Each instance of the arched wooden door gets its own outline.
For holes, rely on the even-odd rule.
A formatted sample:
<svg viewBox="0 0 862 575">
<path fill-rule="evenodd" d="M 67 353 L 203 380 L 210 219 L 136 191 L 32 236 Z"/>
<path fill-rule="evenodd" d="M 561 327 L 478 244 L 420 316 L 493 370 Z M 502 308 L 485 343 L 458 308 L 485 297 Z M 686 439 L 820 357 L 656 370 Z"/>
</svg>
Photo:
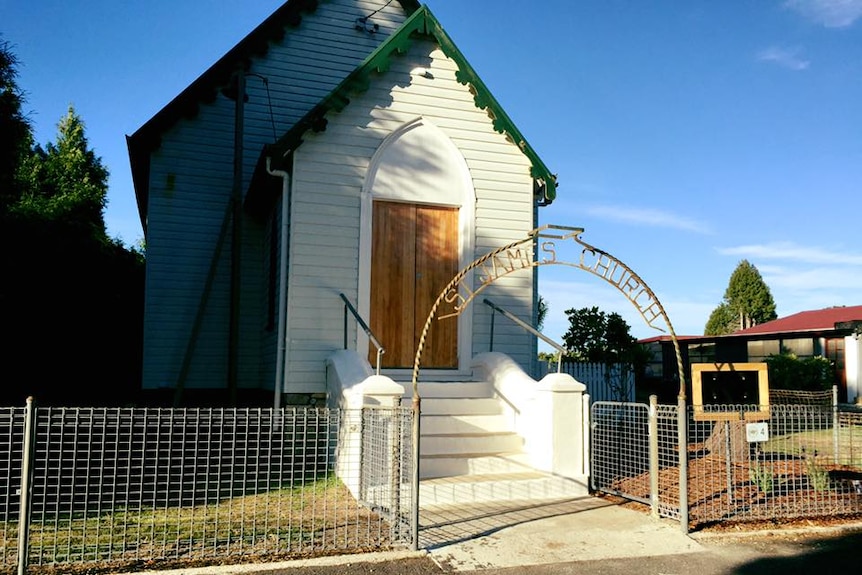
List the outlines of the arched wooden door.
<svg viewBox="0 0 862 575">
<path fill-rule="evenodd" d="M 370 327 L 387 352 L 381 358 L 382 368 L 412 368 L 415 354 L 423 327 L 432 306 L 445 286 L 458 273 L 459 251 L 459 208 L 434 206 L 390 201 L 374 200 L 373 205 L 370 302 Z M 452 317 L 436 321 L 426 338 L 422 363 L 425 368 L 454 369 L 458 367 L 458 318 Z M 453 312 L 452 304 L 445 304 L 436 311 L 438 317 Z M 374 365 L 376 350 L 369 349 L 369 360 Z"/>
</svg>

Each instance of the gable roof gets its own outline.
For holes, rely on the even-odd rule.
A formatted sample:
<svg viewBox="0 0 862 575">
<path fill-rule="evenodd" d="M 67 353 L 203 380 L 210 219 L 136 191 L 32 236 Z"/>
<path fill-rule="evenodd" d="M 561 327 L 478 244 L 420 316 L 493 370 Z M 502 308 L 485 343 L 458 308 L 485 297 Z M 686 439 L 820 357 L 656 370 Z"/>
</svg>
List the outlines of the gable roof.
<svg viewBox="0 0 862 575">
<path fill-rule="evenodd" d="M 408 51 L 414 35 L 434 38 L 446 56 L 455 61 L 458 67 L 456 78 L 460 83 L 469 86 L 476 106 L 486 111 L 492 120 L 494 129 L 520 148 L 531 162 L 531 175 L 542 187 L 542 202 L 550 203 L 556 196 L 556 178 L 529 144 L 436 19 L 426 5 L 422 6 L 405 21 L 402 26 L 374 51 L 328 95 L 280 138 L 276 143 L 266 148 L 263 153 L 272 158 L 272 168 L 285 169 L 282 159 L 299 146 L 305 133 L 310 130 L 317 132 L 325 130 L 326 124 L 325 115 L 331 111 L 340 112 L 349 104 L 351 93 L 367 90 L 372 72 L 382 73 L 389 69 L 392 56 Z"/>
<path fill-rule="evenodd" d="M 265 20 L 135 132 L 126 138 L 139 214 L 143 228 L 146 231 L 146 221 L 149 180 L 150 153 L 159 147 L 162 134 L 183 118 L 195 116 L 201 103 L 213 102 L 220 88 L 229 84 L 232 75 L 239 65 L 252 57 L 266 54 L 270 41 L 278 41 L 284 36 L 286 28 L 299 26 L 304 14 L 314 12 L 318 6 L 318 0 L 288 0 Z M 418 11 L 421 3 L 417 0 L 397 0 L 408 15 Z"/>
<path fill-rule="evenodd" d="M 855 322 L 862 322 L 862 305 L 857 306 L 840 306 L 801 312 L 735 332 L 730 335 L 739 336 L 762 334 L 819 331 L 829 331 L 837 329 L 842 329 L 839 324 L 848 324 L 848 327 Z"/>
</svg>

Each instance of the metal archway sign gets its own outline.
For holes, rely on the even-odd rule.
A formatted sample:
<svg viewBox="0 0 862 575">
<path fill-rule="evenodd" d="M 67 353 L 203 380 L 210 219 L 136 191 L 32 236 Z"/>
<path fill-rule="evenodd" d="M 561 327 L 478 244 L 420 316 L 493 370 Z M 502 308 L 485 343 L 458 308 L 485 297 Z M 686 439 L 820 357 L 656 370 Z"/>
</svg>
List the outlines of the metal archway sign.
<svg viewBox="0 0 862 575">
<path fill-rule="evenodd" d="M 414 403 L 418 398 L 418 378 L 421 357 L 426 338 L 441 303 L 453 304 L 454 312 L 436 319 L 440 320 L 460 315 L 480 292 L 503 276 L 523 270 L 546 265 L 563 265 L 580 269 L 599 277 L 618 289 L 635 307 L 646 324 L 660 331 L 665 331 L 655 323 L 662 319 L 674 344 L 680 381 L 679 397 L 685 399 L 685 378 L 680 348 L 670 320 L 658 298 L 641 277 L 619 259 L 583 241 L 580 236 L 584 232 L 583 228 L 561 226 L 548 224 L 530 231 L 527 237 L 496 249 L 477 259 L 465 267 L 450 281 L 437 298 L 430 311 L 422 330 L 414 359 L 412 378 L 412 388 Z M 579 261 L 573 262 L 557 259 L 558 242 L 571 242 L 581 247 Z M 474 289 L 464 281 L 470 271 L 478 268 L 481 272 L 479 285 Z"/>
<path fill-rule="evenodd" d="M 685 379 L 682 358 L 677 338 L 666 312 L 651 288 L 630 268 L 619 259 L 583 241 L 580 236 L 584 232 L 583 228 L 552 225 L 548 224 L 531 230 L 525 238 L 500 247 L 477 259 L 459 271 L 440 293 L 430 310 L 422 330 L 414 359 L 412 378 L 412 412 L 413 468 L 412 519 L 414 539 L 413 550 L 418 549 L 419 509 L 419 456 L 421 400 L 418 390 L 418 379 L 421 358 L 426 338 L 439 307 L 444 302 L 453 304 L 454 312 L 437 319 L 443 319 L 460 315 L 480 292 L 503 276 L 523 270 L 546 265 L 565 265 L 586 271 L 604 280 L 619 290 L 635 307 L 647 325 L 660 331 L 665 331 L 654 323 L 661 319 L 665 322 L 674 347 L 680 380 L 678 400 L 678 432 L 680 445 L 685 445 Z M 683 531 L 687 532 L 686 474 L 688 469 L 684 458 L 680 456 L 680 509 Z M 570 242 L 580 246 L 580 257 L 576 263 L 557 259 L 558 242 Z M 479 284 L 475 289 L 464 282 L 470 271 L 479 269 L 481 273 Z"/>
</svg>

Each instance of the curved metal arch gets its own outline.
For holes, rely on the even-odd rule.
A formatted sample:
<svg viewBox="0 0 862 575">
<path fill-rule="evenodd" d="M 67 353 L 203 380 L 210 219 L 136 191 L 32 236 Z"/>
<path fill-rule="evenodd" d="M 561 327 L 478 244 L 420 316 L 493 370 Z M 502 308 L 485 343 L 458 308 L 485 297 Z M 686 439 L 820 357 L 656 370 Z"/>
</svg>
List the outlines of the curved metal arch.
<svg viewBox="0 0 862 575">
<path fill-rule="evenodd" d="M 645 282 L 624 263 L 611 255 L 584 242 L 580 238 L 583 228 L 546 225 L 530 231 L 527 237 L 496 249 L 475 260 L 456 274 L 436 299 L 424 324 L 414 360 L 412 379 L 412 435 L 413 447 L 412 478 L 414 485 L 412 496 L 412 522 L 414 533 L 413 550 L 418 549 L 419 511 L 419 456 L 421 399 L 418 392 L 418 376 L 421 357 L 427 335 L 438 308 L 443 301 L 455 304 L 455 312 L 438 319 L 459 315 L 476 296 L 497 279 L 514 272 L 542 265 L 559 264 L 583 269 L 603 279 L 621 291 L 637 309 L 647 324 L 657 329 L 652 323 L 660 316 L 667 325 L 675 350 L 680 380 L 677 429 L 680 447 L 685 445 L 685 377 L 679 344 L 671 323 L 661 303 Z M 557 260 L 555 249 L 557 240 L 572 241 L 583 247 L 578 264 Z M 680 457 L 680 522 L 686 534 L 688 530 L 687 489 L 686 485 L 687 465 L 685 458 Z M 461 283 L 470 271 L 481 266 L 485 272 L 476 291 Z M 543 240 L 540 246 L 543 259 L 537 259 L 536 241 Z M 533 245 L 533 249 L 527 251 L 520 246 Z"/>
<path fill-rule="evenodd" d="M 459 315 L 485 288 L 501 277 L 525 269 L 547 265 L 564 265 L 581 269 L 599 277 L 618 289 L 635 307 L 647 325 L 660 331 L 665 331 L 652 323 L 661 318 L 667 326 L 675 351 L 680 381 L 679 398 L 685 400 L 685 375 L 679 343 L 671 322 L 658 298 L 644 280 L 628 266 L 616 257 L 583 241 L 580 236 L 585 229 L 547 224 L 533 230 L 524 238 L 498 248 L 475 260 L 458 272 L 438 296 L 427 317 L 421 333 L 414 361 L 412 380 L 413 402 L 418 403 L 418 376 L 421 357 L 427 335 L 438 308 L 444 302 L 454 304 L 454 313 L 440 316 L 438 320 Z M 556 259 L 556 240 L 571 241 L 581 246 L 580 260 L 576 263 Z M 475 290 L 461 283 L 470 271 L 480 267 L 484 274 L 480 276 L 481 283 Z M 527 244 L 534 245 L 539 242 L 541 260 L 537 258 L 533 249 L 525 249 Z"/>
</svg>

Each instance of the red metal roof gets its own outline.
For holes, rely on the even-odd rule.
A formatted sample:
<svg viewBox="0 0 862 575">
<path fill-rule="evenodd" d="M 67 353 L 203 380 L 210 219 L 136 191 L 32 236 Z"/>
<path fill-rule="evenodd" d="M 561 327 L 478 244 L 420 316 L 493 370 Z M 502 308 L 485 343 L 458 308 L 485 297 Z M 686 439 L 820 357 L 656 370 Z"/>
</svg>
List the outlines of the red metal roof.
<svg viewBox="0 0 862 575">
<path fill-rule="evenodd" d="M 840 306 L 800 312 L 743 330 L 720 336 L 677 336 L 678 341 L 691 340 L 704 340 L 761 334 L 805 332 L 835 330 L 835 323 L 858 321 L 862 321 L 862 305 L 857 306 Z M 671 341 L 671 337 L 667 334 L 638 340 L 640 344 Z"/>
<path fill-rule="evenodd" d="M 831 330 L 835 329 L 835 324 L 841 322 L 862 321 L 862 305 L 857 306 L 843 306 L 833 307 L 817 310 L 805 311 L 771 321 L 743 330 L 736 331 L 731 335 L 741 335 L 808 331 Z"/>
</svg>

